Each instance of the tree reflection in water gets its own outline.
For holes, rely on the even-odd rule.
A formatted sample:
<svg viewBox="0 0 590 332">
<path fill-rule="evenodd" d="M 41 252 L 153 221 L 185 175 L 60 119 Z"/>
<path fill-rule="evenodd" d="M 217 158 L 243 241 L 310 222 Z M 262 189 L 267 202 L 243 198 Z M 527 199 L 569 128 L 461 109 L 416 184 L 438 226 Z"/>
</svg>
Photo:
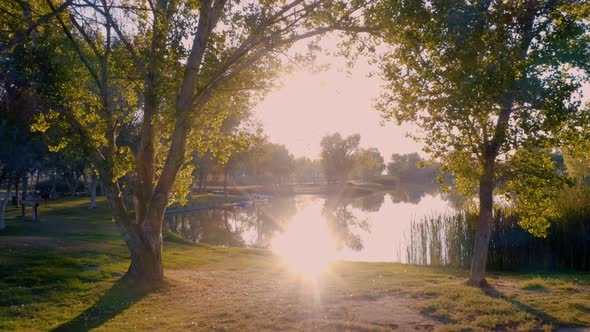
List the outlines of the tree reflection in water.
<svg viewBox="0 0 590 332">
<path fill-rule="evenodd" d="M 342 191 L 338 193 L 323 196 L 313 195 L 304 195 L 277 197 L 268 203 L 256 204 L 250 206 L 238 207 L 227 209 L 211 209 L 167 216 L 165 220 L 165 227 L 191 241 L 224 246 L 255 247 L 268 248 L 277 234 L 285 230 L 288 226 L 303 209 L 311 204 L 319 204 L 318 209 L 317 222 L 325 222 L 339 249 L 345 246 L 356 251 L 363 250 L 362 234 L 371 232 L 371 216 L 379 212 L 385 200 L 385 196 L 389 194 L 392 204 L 403 203 L 417 204 L 424 196 L 438 194 L 438 184 L 405 184 L 398 186 L 396 190 L 380 191 L 372 191 L 363 193 Z M 313 232 L 313 228 L 308 231 Z"/>
<path fill-rule="evenodd" d="M 405 183 L 401 182 L 396 188 L 396 190 L 387 191 L 393 204 L 400 203 L 406 203 L 417 204 L 427 195 L 434 195 L 440 192 L 440 185 L 436 183 Z"/>
<path fill-rule="evenodd" d="M 166 216 L 165 223 L 169 230 L 191 241 L 223 246 L 254 247 L 267 248 L 275 233 L 282 229 L 282 225 L 296 213 L 295 201 L 291 198 L 278 198 L 267 204 L 259 204 L 243 207 L 236 207 L 228 209 L 210 209 Z"/>
<path fill-rule="evenodd" d="M 377 199 L 372 201 L 370 200 L 362 200 L 362 198 L 341 196 L 335 197 L 327 197 L 325 201 L 322 213 L 327 223 L 329 228 L 332 232 L 337 244 L 340 250 L 344 244 L 354 250 L 358 251 L 363 249 L 363 244 L 361 240 L 360 233 L 370 231 L 369 223 L 367 218 L 362 218 L 355 215 L 352 202 L 357 202 L 353 206 L 363 207 L 363 202 L 378 202 L 377 211 L 383 202 L 384 194 L 374 194 L 370 196 L 381 196 L 381 200 Z M 377 203 L 370 207 L 376 208 Z"/>
</svg>

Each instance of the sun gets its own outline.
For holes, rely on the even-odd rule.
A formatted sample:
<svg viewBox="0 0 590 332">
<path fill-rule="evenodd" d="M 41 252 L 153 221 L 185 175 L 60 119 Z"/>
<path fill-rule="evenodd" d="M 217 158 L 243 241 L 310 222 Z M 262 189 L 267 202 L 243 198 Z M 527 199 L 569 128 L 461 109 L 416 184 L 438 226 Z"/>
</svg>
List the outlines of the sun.
<svg viewBox="0 0 590 332">
<path fill-rule="evenodd" d="M 284 259 L 290 270 L 303 276 L 312 279 L 316 279 L 320 274 L 328 269 L 331 264 L 336 258 L 336 244 L 324 221 L 317 219 L 318 211 L 313 210 L 322 207 L 316 206 L 311 206 L 301 211 L 296 218 L 292 220 L 283 233 L 278 236 L 272 241 L 271 246 L 272 251 L 278 254 Z"/>
</svg>

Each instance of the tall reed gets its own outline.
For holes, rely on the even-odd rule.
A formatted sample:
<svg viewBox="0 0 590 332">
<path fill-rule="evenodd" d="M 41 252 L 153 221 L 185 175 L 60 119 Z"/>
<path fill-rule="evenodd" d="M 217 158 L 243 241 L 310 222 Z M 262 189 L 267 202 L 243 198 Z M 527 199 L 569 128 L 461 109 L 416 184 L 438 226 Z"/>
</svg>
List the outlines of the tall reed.
<svg viewBox="0 0 590 332">
<path fill-rule="evenodd" d="M 518 225 L 518 216 L 508 214 L 502 207 L 495 210 L 487 262 L 488 268 L 499 270 L 560 270 L 567 269 L 571 270 L 590 271 L 590 203 L 590 190 L 586 192 L 562 196 L 558 204 L 562 210 L 561 218 L 553 221 L 546 238 L 534 237 Z M 477 213 L 470 211 L 460 211 L 450 214 L 434 215 L 412 222 L 406 242 L 406 263 L 421 265 L 440 265 L 466 268 L 470 266 L 475 236 L 475 227 L 477 220 Z M 589 196 L 580 198 L 581 193 Z"/>
</svg>

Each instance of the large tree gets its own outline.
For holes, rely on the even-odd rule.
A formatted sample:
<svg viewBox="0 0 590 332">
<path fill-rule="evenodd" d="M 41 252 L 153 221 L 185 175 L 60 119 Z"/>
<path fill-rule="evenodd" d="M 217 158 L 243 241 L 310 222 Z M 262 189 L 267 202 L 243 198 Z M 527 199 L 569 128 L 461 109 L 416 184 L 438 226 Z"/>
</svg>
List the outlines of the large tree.
<svg viewBox="0 0 590 332">
<path fill-rule="evenodd" d="M 572 177 L 582 182 L 587 181 L 590 177 L 590 139 L 585 139 L 563 149 L 563 155 L 564 163 L 567 169 L 568 174 Z"/>
<path fill-rule="evenodd" d="M 163 278 L 162 257 L 162 219 L 167 206 L 187 193 L 192 170 L 188 162 L 195 149 L 202 153 L 209 152 L 214 156 L 225 153 L 221 128 L 228 111 L 256 101 L 260 94 L 255 90 L 267 88 L 280 67 L 283 51 L 298 41 L 318 36 L 333 30 L 363 30 L 355 28 L 363 2 L 297 0 L 274 2 L 213 0 L 191 1 L 158 0 L 146 1 L 75 0 L 63 13 L 56 14 L 57 24 L 64 33 L 85 69 L 85 73 L 78 73 L 76 83 L 82 91 L 71 89 L 67 104 L 41 119 L 39 127 L 45 129 L 50 121 L 56 119 L 73 127 L 80 140 L 88 145 L 89 157 L 103 180 L 114 218 L 132 255 L 128 276 L 145 281 L 158 282 Z M 120 181 L 124 176 L 134 181 L 134 210 L 129 212 L 123 197 Z M 125 128 L 132 128 L 137 134 L 131 144 L 120 140 Z M 56 12 L 61 9 L 48 2 Z"/>
<path fill-rule="evenodd" d="M 285 146 L 268 142 L 267 137 L 259 137 L 257 141 L 248 150 L 244 151 L 244 155 L 241 159 L 241 169 L 243 175 L 247 175 L 254 176 L 257 184 L 274 184 L 278 185 L 282 184 L 284 180 L 288 178 L 294 170 L 294 156 L 289 152 Z"/>
<path fill-rule="evenodd" d="M 378 149 L 373 147 L 374 148 L 363 149 L 359 149 L 354 155 L 354 165 L 352 171 L 353 176 L 359 179 L 364 180 L 370 180 L 380 175 L 386 167 L 382 156 Z"/>
<path fill-rule="evenodd" d="M 324 136 L 320 141 L 321 151 L 320 155 L 326 178 L 329 183 L 337 183 L 346 180 L 354 165 L 354 153 L 358 150 L 360 142 L 360 134 L 354 134 L 344 138 L 338 133 Z"/>
<path fill-rule="evenodd" d="M 581 14 L 576 1 L 562 0 L 531 0 L 511 1 L 489 0 L 472 1 L 456 0 L 419 0 L 413 1 L 387 0 L 380 3 L 371 19 L 387 26 L 381 37 L 394 46 L 380 57 L 382 73 L 388 84 L 379 106 L 385 118 L 414 124 L 421 130 L 415 136 L 424 143 L 424 149 L 432 158 L 442 160 L 444 169 L 456 174 L 457 186 L 464 188 L 471 185 L 479 199 L 479 215 L 470 281 L 474 285 L 481 285 L 484 281 L 487 254 L 493 215 L 494 195 L 505 193 L 520 217 L 520 224 L 535 235 L 543 235 L 548 227 L 548 219 L 556 212 L 548 205 L 559 187 L 551 180 L 555 179 L 546 150 L 559 144 L 559 139 L 569 123 L 581 116 L 579 89 L 590 63 L 588 17 Z"/>
<path fill-rule="evenodd" d="M 299 157 L 294 160 L 294 175 L 295 181 L 300 184 L 308 184 L 310 183 L 314 184 L 319 182 L 323 180 L 324 174 L 321 163 L 320 159 L 312 159 L 305 157 Z"/>
<path fill-rule="evenodd" d="M 30 127 L 35 121 L 35 116 L 46 110 L 46 104 L 42 97 L 43 92 L 50 82 L 55 82 L 55 75 L 46 71 L 52 67 L 48 56 L 56 41 L 56 34 L 38 27 L 38 22 L 41 8 L 35 9 L 40 1 L 15 1 L 0 5 L 0 22 L 3 28 L 0 33 L 0 186 L 10 191 L 14 186 L 17 202 L 19 198 L 26 199 L 27 195 L 28 177 L 32 172 L 39 171 L 48 156 L 48 151 L 40 136 L 31 132 Z M 20 188 L 22 197 L 18 196 Z M 27 43 L 20 42 L 28 39 Z"/>
<path fill-rule="evenodd" d="M 405 154 L 401 154 L 393 153 L 390 160 L 387 165 L 387 173 L 395 178 L 400 183 L 433 183 L 440 174 L 440 165 L 436 163 L 428 164 L 427 160 L 423 160 L 417 153 Z"/>
</svg>

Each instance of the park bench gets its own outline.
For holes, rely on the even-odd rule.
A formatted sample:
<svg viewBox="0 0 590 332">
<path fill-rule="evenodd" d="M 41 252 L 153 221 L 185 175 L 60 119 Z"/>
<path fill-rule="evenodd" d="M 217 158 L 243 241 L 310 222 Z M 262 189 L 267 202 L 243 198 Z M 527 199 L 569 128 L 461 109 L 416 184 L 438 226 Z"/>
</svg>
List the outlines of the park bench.
<svg viewBox="0 0 590 332">
<path fill-rule="evenodd" d="M 33 221 L 37 222 L 40 221 L 39 218 L 38 211 L 39 203 L 34 201 L 23 200 L 21 201 L 22 213 L 22 217 L 26 217 L 25 216 L 26 207 L 28 206 L 32 207 L 32 213 Z"/>
</svg>

